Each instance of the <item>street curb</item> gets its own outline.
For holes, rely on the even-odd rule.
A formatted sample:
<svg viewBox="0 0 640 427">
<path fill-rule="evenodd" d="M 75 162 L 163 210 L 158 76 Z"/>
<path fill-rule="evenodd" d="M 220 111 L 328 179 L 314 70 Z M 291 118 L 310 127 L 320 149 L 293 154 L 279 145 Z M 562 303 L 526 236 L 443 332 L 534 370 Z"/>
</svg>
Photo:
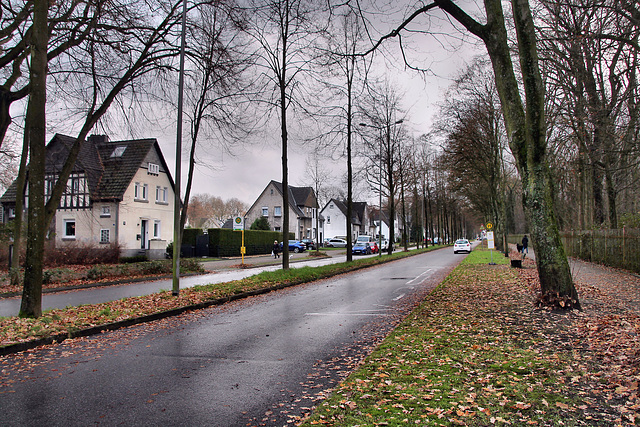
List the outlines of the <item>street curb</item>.
<svg viewBox="0 0 640 427">
<path fill-rule="evenodd" d="M 43 289 L 42 292 L 44 294 L 86 289 L 121 285 L 135 283 L 168 279 L 172 278 L 172 275 L 163 275 L 159 276 L 144 277 L 129 279 L 124 279 L 106 282 L 96 282 L 80 285 Z M 0 293 L 0 299 L 12 298 L 23 295 L 22 292 L 8 292 L 4 293 Z M 181 274 L 181 277 L 186 277 L 198 275 L 208 274 L 206 273 L 189 273 Z"/>
</svg>

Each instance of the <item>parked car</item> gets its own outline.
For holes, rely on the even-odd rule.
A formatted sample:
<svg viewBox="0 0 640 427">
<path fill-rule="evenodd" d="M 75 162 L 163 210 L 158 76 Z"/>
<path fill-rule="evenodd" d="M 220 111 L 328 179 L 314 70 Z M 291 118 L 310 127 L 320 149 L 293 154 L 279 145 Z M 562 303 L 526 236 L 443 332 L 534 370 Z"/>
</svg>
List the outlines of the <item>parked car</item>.
<svg viewBox="0 0 640 427">
<path fill-rule="evenodd" d="M 346 240 L 342 239 L 331 238 L 327 243 L 326 246 L 331 247 L 342 248 L 346 247 L 347 243 Z"/>
<path fill-rule="evenodd" d="M 305 244 L 307 250 L 312 250 L 316 249 L 316 245 L 314 240 L 312 239 L 302 239 L 301 242 Z"/>
<path fill-rule="evenodd" d="M 306 250 L 306 246 L 304 243 L 294 240 L 289 240 L 288 247 L 289 247 L 289 251 L 292 252 L 296 253 L 303 252 Z M 281 250 L 283 247 L 283 243 L 280 243 Z"/>
<path fill-rule="evenodd" d="M 388 240 L 385 240 L 383 239 L 381 244 L 381 248 L 380 249 L 384 251 L 388 250 L 389 244 Z"/>
<path fill-rule="evenodd" d="M 369 241 L 368 244 L 369 244 L 371 248 L 371 252 L 375 254 L 379 252 L 379 248 L 377 242 L 375 241 Z"/>
<path fill-rule="evenodd" d="M 362 242 L 356 241 L 356 242 L 352 248 L 352 254 L 358 254 L 367 255 L 372 253 L 371 247 L 368 242 Z"/>
<path fill-rule="evenodd" d="M 471 251 L 471 247 L 470 242 L 466 239 L 460 239 L 455 242 L 454 247 L 454 254 L 456 254 L 459 252 L 465 252 L 470 253 Z"/>
</svg>

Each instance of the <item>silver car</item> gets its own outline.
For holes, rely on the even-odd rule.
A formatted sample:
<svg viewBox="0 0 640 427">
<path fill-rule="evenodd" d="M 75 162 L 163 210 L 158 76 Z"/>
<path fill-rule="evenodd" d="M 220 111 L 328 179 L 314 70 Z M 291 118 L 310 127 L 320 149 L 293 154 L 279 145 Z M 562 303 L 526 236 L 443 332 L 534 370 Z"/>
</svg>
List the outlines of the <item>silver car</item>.
<svg viewBox="0 0 640 427">
<path fill-rule="evenodd" d="M 327 242 L 326 246 L 330 247 L 341 248 L 345 248 L 347 244 L 346 240 L 340 239 L 331 239 Z"/>
</svg>

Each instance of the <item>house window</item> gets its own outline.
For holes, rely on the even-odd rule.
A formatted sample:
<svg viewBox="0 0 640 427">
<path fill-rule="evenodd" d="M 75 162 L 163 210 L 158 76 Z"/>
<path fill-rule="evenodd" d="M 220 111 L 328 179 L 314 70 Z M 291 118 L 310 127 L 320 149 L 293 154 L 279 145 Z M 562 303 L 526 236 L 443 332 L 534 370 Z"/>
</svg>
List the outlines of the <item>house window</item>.
<svg viewBox="0 0 640 427">
<path fill-rule="evenodd" d="M 331 216 L 327 216 L 326 222 L 329 224 L 331 222 L 330 217 Z"/>
<path fill-rule="evenodd" d="M 100 232 L 100 243 L 102 244 L 106 244 L 110 242 L 110 230 L 108 229 L 101 229 Z"/>
<path fill-rule="evenodd" d="M 274 216 L 277 217 L 282 217 L 281 206 L 275 206 L 274 209 Z"/>
<path fill-rule="evenodd" d="M 72 173 L 67 180 L 67 184 L 64 190 L 60 201 L 59 208 L 63 209 L 82 208 L 86 208 L 90 207 L 88 182 L 83 171 L 78 173 Z M 45 177 L 45 200 L 49 200 L 55 183 L 57 179 L 57 175 L 49 175 Z"/>
<path fill-rule="evenodd" d="M 268 215 L 268 207 L 262 207 L 262 215 L 263 217 L 267 217 Z"/>
<path fill-rule="evenodd" d="M 158 239 L 160 238 L 161 228 L 161 222 L 160 220 L 156 220 L 154 221 L 153 230 L 153 238 Z"/>
<path fill-rule="evenodd" d="M 75 219 L 66 219 L 68 220 L 64 220 L 64 223 L 63 238 L 71 239 L 75 239 L 76 235 L 76 224 Z"/>
<path fill-rule="evenodd" d="M 137 182 L 135 183 L 134 192 L 134 199 L 140 201 L 147 201 L 148 199 L 148 184 L 145 184 Z"/>
<path fill-rule="evenodd" d="M 159 173 L 159 165 L 149 162 L 148 165 L 148 174 L 153 175 L 158 175 Z"/>
<path fill-rule="evenodd" d="M 157 186 L 156 189 L 156 203 L 168 204 L 167 203 L 168 193 L 168 189 L 167 187 L 163 187 Z"/>
<path fill-rule="evenodd" d="M 113 158 L 117 158 L 122 157 L 127 147 L 125 146 L 117 146 L 112 153 L 110 157 Z"/>
<path fill-rule="evenodd" d="M 102 206 L 102 208 L 100 216 L 103 217 L 109 217 L 111 216 L 110 211 L 110 206 Z"/>
<path fill-rule="evenodd" d="M 281 227 L 280 226 L 276 226 L 275 228 L 274 226 L 274 231 L 279 232 L 281 231 Z"/>
<path fill-rule="evenodd" d="M 270 191 L 270 195 L 273 195 L 274 194 L 274 190 L 272 188 Z"/>
<path fill-rule="evenodd" d="M 330 204 L 329 207 L 329 209 L 334 209 L 334 205 L 332 204 Z"/>
<path fill-rule="evenodd" d="M 15 218 L 16 214 L 15 208 L 14 207 L 10 207 L 9 209 L 8 207 L 8 218 L 11 219 Z"/>
</svg>

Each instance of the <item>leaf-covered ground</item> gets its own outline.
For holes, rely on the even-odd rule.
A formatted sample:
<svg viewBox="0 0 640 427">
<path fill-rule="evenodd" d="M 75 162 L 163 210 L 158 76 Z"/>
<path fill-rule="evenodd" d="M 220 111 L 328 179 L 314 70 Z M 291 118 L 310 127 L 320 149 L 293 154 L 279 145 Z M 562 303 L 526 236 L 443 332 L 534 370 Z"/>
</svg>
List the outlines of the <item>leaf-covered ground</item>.
<svg viewBox="0 0 640 427">
<path fill-rule="evenodd" d="M 365 362 L 338 387 L 330 398 L 318 407 L 303 425 L 361 426 L 440 425 L 636 425 L 639 421 L 638 382 L 640 378 L 640 358 L 638 305 L 640 277 L 587 264 L 573 264 L 573 271 L 583 307 L 583 312 L 560 313 L 535 308 L 536 293 L 539 286 L 535 264 L 530 260 L 525 261 L 523 269 L 512 269 L 505 265 L 488 265 L 486 252 L 476 251 L 402 323 Z"/>
</svg>

